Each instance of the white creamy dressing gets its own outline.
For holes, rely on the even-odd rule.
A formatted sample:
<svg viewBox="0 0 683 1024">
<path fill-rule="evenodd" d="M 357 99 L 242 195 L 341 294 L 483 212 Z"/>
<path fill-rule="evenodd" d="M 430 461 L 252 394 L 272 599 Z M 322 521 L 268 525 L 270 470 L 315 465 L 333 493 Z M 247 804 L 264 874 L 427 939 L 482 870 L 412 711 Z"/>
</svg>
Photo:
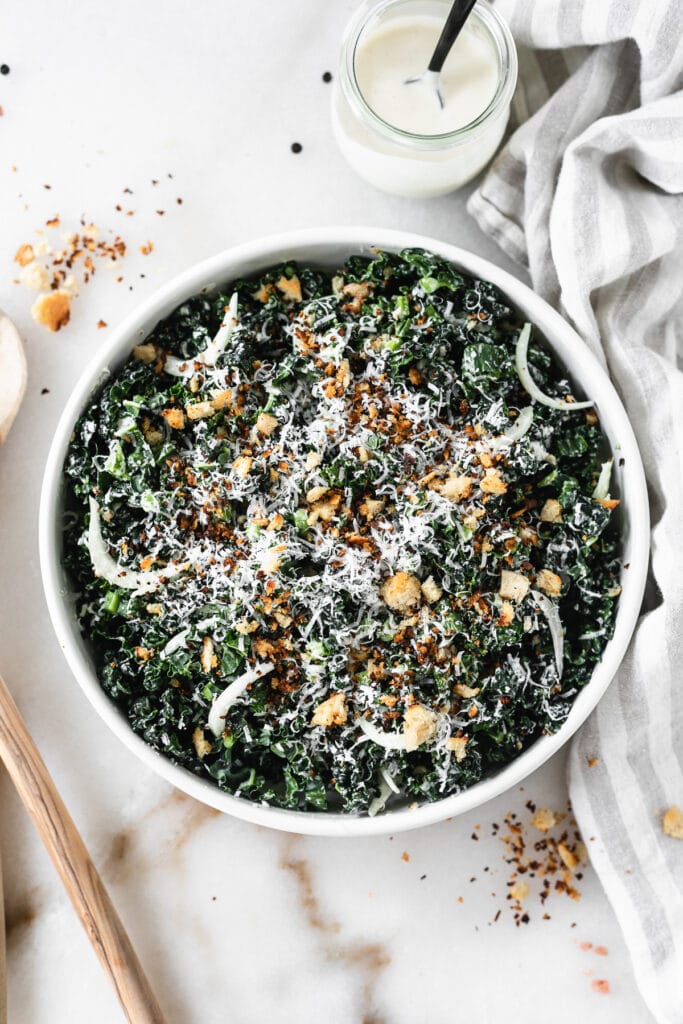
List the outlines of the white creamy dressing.
<svg viewBox="0 0 683 1024">
<path fill-rule="evenodd" d="M 444 102 L 443 110 L 429 80 L 405 85 L 406 79 L 420 75 L 426 70 L 443 26 L 439 18 L 427 16 L 394 18 L 363 35 L 356 50 L 354 65 L 358 86 L 369 107 L 387 123 L 401 130 L 422 135 L 438 135 L 454 131 L 471 123 L 488 107 L 495 94 L 499 79 L 499 71 L 497 55 L 490 41 L 467 26 L 462 30 L 446 60 L 439 78 L 439 86 Z"/>
</svg>

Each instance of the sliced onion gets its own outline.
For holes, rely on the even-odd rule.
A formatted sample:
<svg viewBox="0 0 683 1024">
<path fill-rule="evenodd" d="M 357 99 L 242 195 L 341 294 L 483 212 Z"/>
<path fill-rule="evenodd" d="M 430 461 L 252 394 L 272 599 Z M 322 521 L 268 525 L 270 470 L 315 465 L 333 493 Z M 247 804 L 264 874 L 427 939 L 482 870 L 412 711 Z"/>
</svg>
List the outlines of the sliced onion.
<svg viewBox="0 0 683 1024">
<path fill-rule="evenodd" d="M 94 498 L 90 496 L 89 503 L 90 515 L 87 538 L 87 544 L 93 569 L 96 576 L 103 578 L 113 585 L 142 594 L 154 591 L 166 580 L 178 575 L 184 567 L 180 565 L 166 567 L 157 571 L 136 571 L 122 566 L 112 558 L 102 535 L 100 517 L 100 506 Z"/>
<path fill-rule="evenodd" d="M 397 795 L 401 792 L 400 787 L 396 783 L 390 773 L 384 768 L 379 768 L 380 774 L 393 793 Z"/>
<path fill-rule="evenodd" d="M 568 402 L 562 399 L 553 398 L 545 394 L 538 386 L 531 375 L 528 364 L 527 355 L 531 331 L 531 323 L 525 323 L 521 330 L 517 341 L 515 355 L 515 367 L 521 383 L 530 396 L 541 404 L 549 407 L 566 411 L 573 411 L 593 407 L 593 401 L 575 402 Z"/>
<path fill-rule="evenodd" d="M 209 713 L 207 727 L 217 737 L 221 736 L 225 727 L 225 719 L 229 710 L 241 697 L 249 685 L 273 671 L 275 667 L 271 662 L 264 662 L 244 673 L 236 679 L 220 694 L 214 699 Z"/>
<path fill-rule="evenodd" d="M 406 750 L 406 739 L 404 735 L 400 734 L 386 733 L 372 724 L 366 719 L 362 717 L 358 721 L 358 725 L 367 738 L 386 749 L 387 750 Z"/>
<path fill-rule="evenodd" d="M 563 669 L 564 633 L 557 606 L 547 596 L 536 590 L 531 590 L 530 593 L 547 620 L 552 639 L 556 666 L 558 678 L 561 678 Z"/>
<path fill-rule="evenodd" d="M 601 500 L 608 497 L 609 487 L 613 462 L 611 458 L 602 465 L 598 481 L 591 497 L 596 500 Z"/>
<path fill-rule="evenodd" d="M 171 637 L 163 649 L 159 652 L 159 657 L 163 660 L 171 655 L 181 648 L 185 646 L 186 639 L 189 634 L 192 627 L 188 627 Z M 198 622 L 194 625 L 195 631 L 200 631 L 215 623 L 215 616 Z"/>
<path fill-rule="evenodd" d="M 393 791 L 384 777 L 383 773 L 379 772 L 381 776 L 379 786 L 379 793 L 377 797 L 372 800 L 368 806 L 368 816 L 373 817 L 383 810 L 387 802 Z"/>
<path fill-rule="evenodd" d="M 205 366 L 213 366 L 225 348 L 234 330 L 236 322 L 238 298 L 236 291 L 232 296 L 226 313 L 224 322 L 212 341 L 204 349 L 194 356 L 184 359 L 172 356 L 167 356 L 163 367 L 168 374 L 179 377 L 192 377 L 195 371 L 195 364 L 198 363 Z"/>
<path fill-rule="evenodd" d="M 496 449 L 507 446 L 521 439 L 528 431 L 532 424 L 534 416 L 533 409 L 530 405 L 521 410 L 517 419 L 514 424 L 510 427 L 501 435 L 492 440 L 490 447 Z"/>
</svg>

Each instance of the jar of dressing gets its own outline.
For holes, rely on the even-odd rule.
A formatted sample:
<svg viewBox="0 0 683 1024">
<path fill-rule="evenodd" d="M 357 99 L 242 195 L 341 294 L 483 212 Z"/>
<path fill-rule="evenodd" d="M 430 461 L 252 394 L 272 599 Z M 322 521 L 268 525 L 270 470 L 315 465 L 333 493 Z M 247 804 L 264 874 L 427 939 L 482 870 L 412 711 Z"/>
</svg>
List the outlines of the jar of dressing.
<svg viewBox="0 0 683 1024">
<path fill-rule="evenodd" d="M 434 197 L 455 190 L 475 176 L 490 160 L 503 138 L 517 77 L 517 56 L 514 42 L 506 24 L 486 0 L 478 1 L 447 58 L 439 78 L 444 107 L 428 83 L 405 84 L 405 80 L 425 72 L 451 6 L 451 0 L 366 0 L 350 20 L 342 44 L 332 103 L 333 130 L 339 146 L 348 163 L 362 178 L 383 191 L 407 197 Z"/>
</svg>

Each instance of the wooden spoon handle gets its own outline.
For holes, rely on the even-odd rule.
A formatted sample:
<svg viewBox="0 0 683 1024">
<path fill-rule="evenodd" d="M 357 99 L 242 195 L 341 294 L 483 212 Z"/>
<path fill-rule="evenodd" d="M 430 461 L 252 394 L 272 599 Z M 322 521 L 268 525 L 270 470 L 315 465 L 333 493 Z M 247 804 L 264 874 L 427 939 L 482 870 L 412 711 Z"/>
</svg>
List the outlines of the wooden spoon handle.
<svg viewBox="0 0 683 1024">
<path fill-rule="evenodd" d="M 0 1024 L 7 1024 L 7 1004 L 6 959 L 5 926 L 3 882 L 2 875 L 2 866 L 0 862 Z"/>
<path fill-rule="evenodd" d="M 0 676 L 0 756 L 57 870 L 102 965 L 109 976 L 128 1021 L 132 1024 L 164 1024 L 163 1016 L 128 937 L 101 879 L 4 682 Z"/>
</svg>

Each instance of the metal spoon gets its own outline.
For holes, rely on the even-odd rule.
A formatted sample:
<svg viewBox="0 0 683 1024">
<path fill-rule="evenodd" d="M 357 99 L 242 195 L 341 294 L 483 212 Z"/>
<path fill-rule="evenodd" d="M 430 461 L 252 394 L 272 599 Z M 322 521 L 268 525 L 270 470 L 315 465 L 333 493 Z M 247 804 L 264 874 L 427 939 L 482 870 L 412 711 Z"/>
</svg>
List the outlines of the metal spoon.
<svg viewBox="0 0 683 1024">
<path fill-rule="evenodd" d="M 454 0 L 454 1 L 426 71 L 420 75 L 405 80 L 404 84 L 413 84 L 423 82 L 431 86 L 442 110 L 445 106 L 445 101 L 439 87 L 440 73 L 447 57 L 454 43 L 461 31 L 474 6 L 476 0 Z"/>
</svg>

